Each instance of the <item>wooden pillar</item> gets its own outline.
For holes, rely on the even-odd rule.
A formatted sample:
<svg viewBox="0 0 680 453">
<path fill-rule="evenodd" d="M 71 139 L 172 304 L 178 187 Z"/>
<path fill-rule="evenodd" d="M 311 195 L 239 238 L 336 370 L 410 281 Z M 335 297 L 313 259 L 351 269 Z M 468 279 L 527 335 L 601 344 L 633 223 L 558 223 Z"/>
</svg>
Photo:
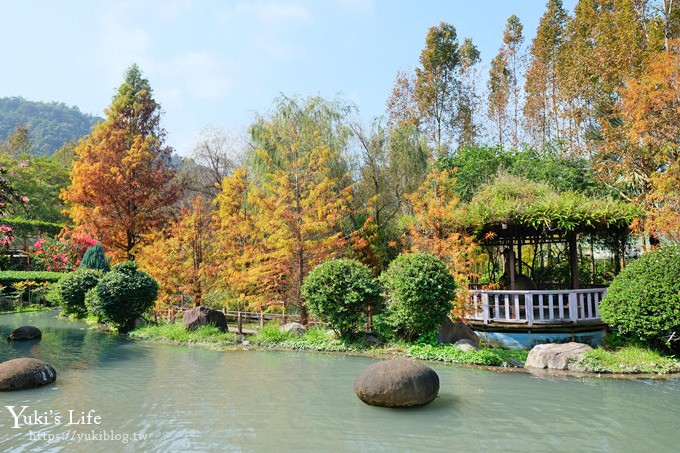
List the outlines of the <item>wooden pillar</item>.
<svg viewBox="0 0 680 453">
<path fill-rule="evenodd" d="M 518 238 L 517 252 L 518 270 L 518 275 L 522 275 L 522 239 Z"/>
<path fill-rule="evenodd" d="M 576 232 L 573 231 L 568 233 L 567 237 L 568 241 L 569 253 L 569 258 L 571 274 L 571 289 L 579 289 L 578 263 L 578 259 L 577 238 Z"/>
<path fill-rule="evenodd" d="M 515 290 L 515 260 L 514 245 L 512 239 L 511 239 L 508 257 L 508 271 L 509 275 L 508 276 L 510 284 L 510 290 Z"/>
</svg>

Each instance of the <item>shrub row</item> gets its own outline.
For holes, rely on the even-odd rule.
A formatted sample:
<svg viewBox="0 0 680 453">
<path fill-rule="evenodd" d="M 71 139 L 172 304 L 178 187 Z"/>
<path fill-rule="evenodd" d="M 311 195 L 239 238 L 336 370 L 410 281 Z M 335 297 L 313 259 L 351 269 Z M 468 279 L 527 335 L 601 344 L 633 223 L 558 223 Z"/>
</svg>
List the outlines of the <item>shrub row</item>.
<svg viewBox="0 0 680 453">
<path fill-rule="evenodd" d="M 49 283 L 53 283 L 57 282 L 67 275 L 67 274 L 60 272 L 34 271 L 0 271 L 0 285 L 7 287 L 12 286 L 16 283 L 27 281 L 33 281 L 39 283 L 45 282 Z"/>
<path fill-rule="evenodd" d="M 59 288 L 65 313 L 79 316 L 89 314 L 96 317 L 100 322 L 104 322 L 116 328 L 121 332 L 127 332 L 133 328 L 135 320 L 151 308 L 158 294 L 158 284 L 152 277 L 138 269 L 138 265 L 133 262 L 123 262 L 116 265 L 108 273 L 102 270 L 82 268 L 62 279 L 59 284 Z"/>
<path fill-rule="evenodd" d="M 368 267 L 356 261 L 344 259 L 327 261 L 313 269 L 304 281 L 302 292 L 310 311 L 342 336 L 351 336 L 357 333 L 368 312 L 384 301 L 385 307 L 382 319 L 385 325 L 381 331 L 395 339 L 412 341 L 423 335 L 436 331 L 450 312 L 455 294 L 455 281 L 445 265 L 436 257 L 423 253 L 403 254 L 393 261 L 378 279 L 374 278 Z"/>
</svg>

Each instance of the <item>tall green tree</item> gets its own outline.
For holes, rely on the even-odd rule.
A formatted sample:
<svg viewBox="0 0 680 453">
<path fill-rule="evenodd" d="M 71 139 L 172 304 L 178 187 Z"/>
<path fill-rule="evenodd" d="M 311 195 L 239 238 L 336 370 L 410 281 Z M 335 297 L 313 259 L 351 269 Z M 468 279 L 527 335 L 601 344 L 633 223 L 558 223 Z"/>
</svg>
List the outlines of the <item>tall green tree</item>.
<svg viewBox="0 0 680 453">
<path fill-rule="evenodd" d="M 438 155 L 447 155 L 447 147 L 452 141 L 451 135 L 456 114 L 456 104 L 459 87 L 459 81 L 456 76 L 460 61 L 459 47 L 456 30 L 453 25 L 442 22 L 438 26 L 432 27 L 428 30 L 425 47 L 421 52 L 420 58 L 421 68 L 416 68 L 416 79 L 415 92 L 418 103 L 418 108 L 424 130 L 431 140 Z"/>
<path fill-rule="evenodd" d="M 76 156 L 71 175 L 71 184 L 62 194 L 62 198 L 70 205 L 69 214 L 78 228 L 96 236 L 104 247 L 119 258 L 134 259 L 136 248 L 145 241 L 145 235 L 165 225 L 169 219 L 181 194 L 175 179 L 175 170 L 171 164 L 172 149 L 164 144 L 165 130 L 160 126 L 161 106 L 154 100 L 149 82 L 143 76 L 137 65 L 132 65 L 126 72 L 124 81 L 113 98 L 112 104 L 106 109 L 106 120 L 93 128 L 93 132 L 79 143 L 75 151 Z"/>
<path fill-rule="evenodd" d="M 532 42 L 529 54 L 529 62 L 525 78 L 525 85 L 526 99 L 524 106 L 524 113 L 527 132 L 534 146 L 542 147 L 549 143 L 559 142 L 562 138 L 561 118 L 563 113 L 563 106 L 560 95 L 560 82 L 558 78 L 562 46 L 568 16 L 561 0 L 548 0 L 546 12 L 541 17 L 536 35 Z"/>
<path fill-rule="evenodd" d="M 426 176 L 428 157 L 427 147 L 418 133 L 416 127 L 403 124 L 389 129 L 383 127 L 379 120 L 375 120 L 368 132 L 355 123 L 352 127 L 354 135 L 359 143 L 360 157 L 360 164 L 357 172 L 359 177 L 355 185 L 351 217 L 353 230 L 350 234 L 352 247 L 360 260 L 378 271 L 382 270 L 397 253 L 396 244 L 398 233 L 396 225 L 398 219 L 411 211 L 406 195 L 414 191 Z"/>
<path fill-rule="evenodd" d="M 263 240 L 277 255 L 275 259 L 286 271 L 287 278 L 280 284 L 277 292 L 286 301 L 297 307 L 303 323 L 307 322 L 307 310 L 301 294 L 301 286 L 305 276 L 313 267 L 337 253 L 341 236 L 340 227 L 348 215 L 348 204 L 351 191 L 345 158 L 349 130 L 344 123 L 344 118 L 351 108 L 341 101 L 331 102 L 318 98 L 299 99 L 282 97 L 277 100 L 275 113 L 267 118 L 259 118 L 250 130 L 254 151 L 251 164 L 255 170 L 254 181 L 256 186 L 249 194 L 249 200 L 258 210 L 254 225 L 263 233 Z"/>
<path fill-rule="evenodd" d="M 461 47 L 458 41 L 457 32 L 453 25 L 444 22 L 430 28 L 426 36 L 425 45 L 420 56 L 420 67 L 416 68 L 414 74 L 402 71 L 398 74 L 394 88 L 388 101 L 389 127 L 395 124 L 416 125 L 427 138 L 436 155 L 440 157 L 446 155 L 452 146 L 474 140 L 476 129 L 472 107 L 475 99 L 473 85 L 475 81 L 473 75 L 475 66 L 479 61 L 479 52 L 470 39 L 466 39 Z"/>
<path fill-rule="evenodd" d="M 649 24 L 649 9 L 644 6 L 649 2 L 642 0 L 580 0 L 574 8 L 574 17 L 566 25 L 560 69 L 561 87 L 567 103 L 567 113 L 569 124 L 565 137 L 569 137 L 571 149 L 589 154 L 593 152 L 593 144 L 602 139 L 602 127 L 611 121 L 617 122 L 614 106 L 620 97 L 619 90 L 624 87 L 626 80 L 638 78 L 641 74 L 648 50 L 648 42 L 645 34 Z"/>
<path fill-rule="evenodd" d="M 523 100 L 520 91 L 519 79 L 523 78 L 524 58 L 523 42 L 524 44 L 523 27 L 520 20 L 515 14 L 508 18 L 503 37 L 503 41 L 498 54 L 492 61 L 489 83 L 489 117 L 495 123 L 499 139 L 499 143 L 502 147 L 507 139 L 515 149 L 521 143 L 521 124 L 520 113 Z"/>
<path fill-rule="evenodd" d="M 456 121 L 455 121 L 459 147 L 475 145 L 480 134 L 480 127 L 477 118 L 480 102 L 480 96 L 478 90 L 478 81 L 480 77 L 478 66 L 481 60 L 481 54 L 470 38 L 465 38 L 459 49 L 461 63 L 459 67 L 460 89 Z"/>
<path fill-rule="evenodd" d="M 33 145 L 28 134 L 28 129 L 22 126 L 17 126 L 14 133 L 0 147 L 0 167 L 4 167 L 12 181 L 12 186 L 28 201 L 20 204 L 15 204 L 8 214 L 18 218 L 55 223 L 65 223 L 67 219 L 61 212 L 65 207 L 59 196 L 60 191 L 69 184 L 68 168 L 55 159 L 45 156 L 37 157 L 31 153 Z"/>
<path fill-rule="evenodd" d="M 30 153 L 31 149 L 33 148 L 33 144 L 29 136 L 29 129 L 25 125 L 19 124 L 15 126 L 15 130 L 8 136 L 6 141 L 0 147 L 0 152 L 5 153 L 14 158 Z"/>
<path fill-rule="evenodd" d="M 507 109 L 509 99 L 510 75 L 506 56 L 500 53 L 492 59 L 489 73 L 488 88 L 488 99 L 487 116 L 494 128 L 493 135 L 498 138 L 496 143 L 502 147 L 506 139 L 509 119 Z"/>
<path fill-rule="evenodd" d="M 13 213 L 16 217 L 53 223 L 66 223 L 68 219 L 61 213 L 66 207 L 59 197 L 61 191 L 69 185 L 69 169 L 52 157 L 44 156 L 36 157 L 29 154 L 23 154 L 16 159 L 0 156 L 0 165 L 4 165 L 12 172 L 13 186 L 29 200 L 21 208 Z"/>
</svg>

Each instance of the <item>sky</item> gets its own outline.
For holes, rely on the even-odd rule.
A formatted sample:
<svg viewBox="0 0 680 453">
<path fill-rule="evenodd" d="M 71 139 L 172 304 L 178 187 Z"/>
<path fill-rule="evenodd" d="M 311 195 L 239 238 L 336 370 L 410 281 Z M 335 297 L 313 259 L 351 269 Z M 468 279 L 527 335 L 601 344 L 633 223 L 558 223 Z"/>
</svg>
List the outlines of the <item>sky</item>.
<svg viewBox="0 0 680 453">
<path fill-rule="evenodd" d="M 0 0 L 3 22 L 0 31 L 0 53 L 3 63 L 0 73 L 0 97 L 20 96 L 30 101 L 59 102 L 78 107 L 82 112 L 102 116 L 130 64 L 136 63 L 147 78 L 164 112 L 161 123 L 167 132 L 167 142 L 181 155 L 189 155 L 205 126 L 219 127 L 239 136 L 257 117 L 269 114 L 277 96 L 321 96 L 329 99 L 340 98 L 358 107 L 354 119 L 364 124 L 383 114 L 398 71 L 416 68 L 428 28 L 446 22 L 456 26 L 459 42 L 468 37 L 478 46 L 486 74 L 489 62 L 498 52 L 507 18 L 516 13 L 523 25 L 527 44 L 533 39 L 547 0 L 110 0 L 106 1 L 44 0 Z M 565 9 L 572 10 L 576 0 L 564 0 Z"/>
</svg>

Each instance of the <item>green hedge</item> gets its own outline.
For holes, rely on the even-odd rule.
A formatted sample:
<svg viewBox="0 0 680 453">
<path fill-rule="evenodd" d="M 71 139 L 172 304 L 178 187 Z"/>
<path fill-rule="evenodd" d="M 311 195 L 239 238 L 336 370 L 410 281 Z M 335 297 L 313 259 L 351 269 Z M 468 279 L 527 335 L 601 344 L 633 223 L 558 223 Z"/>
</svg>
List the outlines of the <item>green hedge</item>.
<svg viewBox="0 0 680 453">
<path fill-rule="evenodd" d="M 1 223 L 13 228 L 15 237 L 20 237 L 43 234 L 54 236 L 58 235 L 65 225 L 36 220 L 30 220 L 18 218 L 8 218 L 2 220 Z"/>
<path fill-rule="evenodd" d="M 410 341 L 416 340 L 420 335 L 435 334 L 452 309 L 452 301 L 455 296 L 455 283 L 454 279 L 443 262 L 435 256 L 423 253 L 402 254 L 391 262 L 388 268 L 379 276 L 385 290 L 387 307 L 383 318 L 386 324 L 390 327 L 395 338 Z"/>
<path fill-rule="evenodd" d="M 139 271 L 137 263 L 129 261 L 116 264 L 109 272 L 104 274 L 95 287 L 85 295 L 85 305 L 89 313 L 96 316 L 101 320 L 111 325 L 123 333 L 133 330 L 136 319 L 152 308 L 158 294 L 158 283 L 149 275 L 143 271 Z"/>
<path fill-rule="evenodd" d="M 625 336 L 640 339 L 653 345 L 660 343 L 665 344 L 676 351 L 680 350 L 680 345 L 675 339 L 680 331 L 680 246 L 666 246 L 644 254 L 625 268 L 612 282 L 600 305 L 599 311 L 603 321 L 611 326 L 618 328 L 620 333 Z"/>
<path fill-rule="evenodd" d="M 57 282 L 69 273 L 58 272 L 36 271 L 0 271 L 0 284 L 4 287 L 14 286 L 13 284 L 25 281 L 45 282 L 52 283 Z"/>
<path fill-rule="evenodd" d="M 366 320 L 369 307 L 374 306 L 379 303 L 381 289 L 380 284 L 367 266 L 357 261 L 346 259 L 334 259 L 325 262 L 315 267 L 305 279 L 301 289 L 304 298 L 312 314 L 323 320 L 331 328 L 344 337 L 350 336 L 359 331 Z"/>
</svg>

